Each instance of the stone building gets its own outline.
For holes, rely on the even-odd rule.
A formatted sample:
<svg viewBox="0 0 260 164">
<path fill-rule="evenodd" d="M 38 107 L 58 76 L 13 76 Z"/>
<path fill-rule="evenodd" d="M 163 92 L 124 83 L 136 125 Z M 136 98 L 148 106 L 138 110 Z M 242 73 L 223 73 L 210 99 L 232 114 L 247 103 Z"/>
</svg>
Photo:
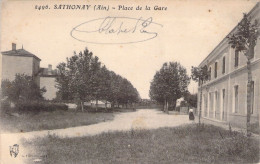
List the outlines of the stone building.
<svg viewBox="0 0 260 164">
<path fill-rule="evenodd" d="M 41 89 L 43 86 L 48 91 L 44 94 L 44 98 L 48 100 L 52 100 L 52 99 L 56 98 L 56 92 L 59 90 L 55 87 L 56 83 L 55 80 L 57 76 L 57 70 L 53 70 L 52 67 L 52 65 L 48 65 L 48 68 L 40 68 L 40 74 L 39 72 L 40 80 L 40 85 Z"/>
<path fill-rule="evenodd" d="M 200 89 L 202 89 L 202 117 L 209 119 L 229 123 L 236 126 L 241 127 L 246 127 L 247 105 L 247 71 L 246 62 L 247 60 L 243 53 L 235 53 L 235 51 L 228 43 L 228 39 L 224 38 L 210 54 L 200 63 L 199 67 L 207 66 L 210 76 L 208 80 L 199 86 L 199 94 L 200 94 Z M 253 80 L 252 104 L 251 115 L 251 123 L 257 123 L 259 118 L 260 103 L 259 99 L 260 89 L 259 85 L 260 83 L 260 41 L 259 39 L 255 48 L 255 55 L 251 60 L 251 64 Z M 256 18 L 260 20 L 260 10 L 259 3 L 248 13 L 251 18 L 253 22 Z M 236 26 L 230 33 L 230 34 L 236 31 Z M 200 101 L 200 95 L 198 96 L 198 104 Z"/>
<path fill-rule="evenodd" d="M 15 79 L 15 75 L 18 74 L 24 74 L 32 77 L 40 88 L 45 87 L 47 91 L 44 95 L 43 95 L 45 99 L 50 100 L 54 99 L 56 96 L 57 88 L 55 88 L 55 77 L 57 76 L 57 72 L 56 70 L 52 70 L 52 66 L 50 64 L 48 68 L 40 68 L 40 61 L 42 60 L 35 55 L 29 52 L 22 48 L 23 49 L 16 49 L 16 44 L 12 43 L 12 50 L 3 52 L 1 52 L 2 54 L 2 80 L 8 79 L 8 80 L 12 81 Z"/>
<path fill-rule="evenodd" d="M 38 58 L 38 57 L 31 53 L 23 49 L 16 49 L 16 44 L 13 43 L 12 46 L 12 50 L 8 51 L 2 52 L 2 80 L 7 79 L 11 81 L 12 81 L 15 79 L 15 75 L 18 74 L 23 74 L 34 77 L 35 79 L 37 84 L 40 85 L 39 76 L 37 76 L 38 73 L 40 69 L 40 63 L 41 59 Z"/>
</svg>

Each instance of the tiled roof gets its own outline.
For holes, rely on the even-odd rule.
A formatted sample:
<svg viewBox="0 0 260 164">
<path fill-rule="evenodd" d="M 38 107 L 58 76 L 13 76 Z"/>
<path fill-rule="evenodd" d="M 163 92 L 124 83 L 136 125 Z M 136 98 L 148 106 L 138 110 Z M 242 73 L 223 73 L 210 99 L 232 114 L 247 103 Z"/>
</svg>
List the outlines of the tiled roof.
<svg viewBox="0 0 260 164">
<path fill-rule="evenodd" d="M 42 60 L 35 55 L 23 49 L 18 49 L 16 50 L 11 50 L 2 52 L 2 55 L 15 56 L 21 56 L 28 57 L 32 57 L 36 58 L 36 59 L 41 61 Z"/>
</svg>

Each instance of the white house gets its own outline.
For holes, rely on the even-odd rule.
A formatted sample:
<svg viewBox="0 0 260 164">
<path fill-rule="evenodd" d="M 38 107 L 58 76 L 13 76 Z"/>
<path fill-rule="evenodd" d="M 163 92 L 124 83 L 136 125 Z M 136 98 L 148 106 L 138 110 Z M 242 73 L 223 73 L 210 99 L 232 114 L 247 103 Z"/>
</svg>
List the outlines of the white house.
<svg viewBox="0 0 260 164">
<path fill-rule="evenodd" d="M 224 38 L 208 56 L 200 63 L 199 67 L 207 66 L 208 70 L 210 74 L 209 80 L 205 82 L 199 86 L 199 94 L 200 94 L 200 89 L 202 89 L 202 117 L 214 120 L 230 123 L 237 126 L 242 127 L 246 127 L 247 103 L 247 70 L 246 63 L 247 59 L 242 53 L 238 54 L 231 47 L 228 43 L 228 39 Z M 260 103 L 259 99 L 260 89 L 259 84 L 260 86 L 260 41 L 259 39 L 255 48 L 255 54 L 251 61 L 252 72 L 253 80 L 253 85 L 251 117 L 251 123 L 258 123 L 259 117 Z M 253 22 L 256 19 L 260 20 L 260 12 L 259 1 L 256 6 L 248 13 Z M 230 33 L 230 34 L 236 31 L 236 26 Z M 200 95 L 198 96 L 198 104 L 200 101 Z"/>
<path fill-rule="evenodd" d="M 16 49 L 16 44 L 12 43 L 12 50 L 1 52 L 2 56 L 2 69 L 1 67 L 2 75 L 1 80 L 8 80 L 12 81 L 15 79 L 15 75 L 18 74 L 24 74 L 33 77 L 38 86 L 46 88 L 47 92 L 43 95 L 45 99 L 50 100 L 54 99 L 56 96 L 57 88 L 55 88 L 55 77 L 57 76 L 57 72 L 56 70 L 52 70 L 52 66 L 50 64 L 48 68 L 40 68 L 40 61 L 42 60 L 35 55 L 29 52 L 22 48 L 23 49 Z"/>
</svg>

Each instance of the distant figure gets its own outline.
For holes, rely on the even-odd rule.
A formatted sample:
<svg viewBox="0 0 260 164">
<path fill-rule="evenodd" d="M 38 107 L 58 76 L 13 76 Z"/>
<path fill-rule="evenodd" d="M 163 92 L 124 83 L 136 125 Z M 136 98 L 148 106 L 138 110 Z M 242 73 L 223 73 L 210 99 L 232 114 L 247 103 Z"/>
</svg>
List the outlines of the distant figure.
<svg viewBox="0 0 260 164">
<path fill-rule="evenodd" d="M 195 117 L 194 116 L 193 109 L 191 107 L 189 110 L 189 120 L 194 120 Z"/>
</svg>

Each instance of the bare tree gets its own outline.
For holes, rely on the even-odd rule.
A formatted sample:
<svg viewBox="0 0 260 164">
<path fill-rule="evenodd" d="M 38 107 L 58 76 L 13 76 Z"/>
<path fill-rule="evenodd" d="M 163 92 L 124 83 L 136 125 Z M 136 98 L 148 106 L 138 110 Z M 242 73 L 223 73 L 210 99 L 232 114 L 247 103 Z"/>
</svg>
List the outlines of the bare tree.
<svg viewBox="0 0 260 164">
<path fill-rule="evenodd" d="M 207 66 L 205 66 L 201 68 L 199 67 L 192 67 L 192 71 L 191 69 L 192 74 L 191 76 L 194 81 L 199 82 L 200 90 L 199 111 L 199 125 L 201 122 L 201 117 L 202 101 L 202 86 L 203 82 L 207 80 L 208 78 L 208 73 Z"/>
</svg>

